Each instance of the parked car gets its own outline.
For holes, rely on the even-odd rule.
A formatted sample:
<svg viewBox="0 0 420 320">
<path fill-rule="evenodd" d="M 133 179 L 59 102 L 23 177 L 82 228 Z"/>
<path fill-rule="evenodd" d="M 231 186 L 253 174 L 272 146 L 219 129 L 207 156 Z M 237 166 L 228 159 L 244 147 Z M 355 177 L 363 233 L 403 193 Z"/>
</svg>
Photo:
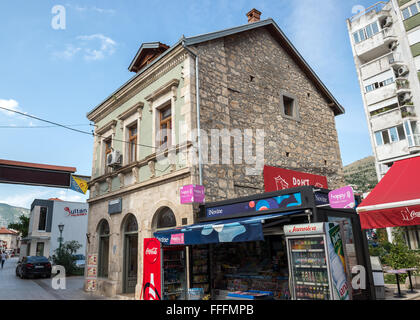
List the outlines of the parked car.
<svg viewBox="0 0 420 320">
<path fill-rule="evenodd" d="M 75 264 L 77 268 L 84 268 L 85 266 L 85 256 L 82 254 L 76 254 L 72 256 L 75 258 Z"/>
<path fill-rule="evenodd" d="M 17 264 L 16 271 L 16 275 L 23 279 L 31 276 L 35 277 L 36 276 L 40 276 L 48 278 L 52 277 L 51 276 L 51 263 L 46 257 L 42 256 L 27 256 L 19 260 Z"/>
</svg>

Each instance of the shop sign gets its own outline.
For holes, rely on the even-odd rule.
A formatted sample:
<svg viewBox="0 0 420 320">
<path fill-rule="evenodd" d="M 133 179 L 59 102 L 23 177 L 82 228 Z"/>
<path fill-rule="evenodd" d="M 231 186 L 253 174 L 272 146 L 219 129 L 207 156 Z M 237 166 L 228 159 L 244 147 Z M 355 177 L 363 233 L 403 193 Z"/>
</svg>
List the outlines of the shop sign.
<svg viewBox="0 0 420 320">
<path fill-rule="evenodd" d="M 145 238 L 143 248 L 143 286 L 141 294 L 144 300 L 161 300 L 161 246 L 159 240 L 155 238 Z"/>
<path fill-rule="evenodd" d="M 327 205 L 329 204 L 329 198 L 327 193 L 315 192 L 314 194 L 315 200 L 315 204 L 316 206 Z"/>
<path fill-rule="evenodd" d="M 67 216 L 73 216 L 71 217 L 80 216 L 84 216 L 88 214 L 88 210 L 84 208 L 85 209 L 75 209 L 71 210 L 69 207 L 65 207 L 64 210 L 67 214 Z"/>
<path fill-rule="evenodd" d="M 121 213 L 122 211 L 122 198 L 117 198 L 119 199 L 112 200 L 108 202 L 108 212 L 111 216 L 111 214 Z"/>
<path fill-rule="evenodd" d="M 184 233 L 180 233 L 176 234 L 171 234 L 170 246 L 171 245 L 183 245 L 185 243 L 184 238 Z"/>
<path fill-rule="evenodd" d="M 302 205 L 302 200 L 301 193 L 294 193 L 290 194 L 284 195 L 279 196 L 256 200 L 252 200 L 244 202 L 214 207 L 206 208 L 206 217 L 210 218 L 234 215 L 242 213 L 259 212 L 276 209 L 294 208 Z"/>
<path fill-rule="evenodd" d="M 301 172 L 275 167 L 268 166 L 264 166 L 264 180 L 265 192 L 272 192 L 280 190 L 298 187 L 307 186 L 314 186 L 318 188 L 328 189 L 327 177 L 323 176 Z"/>
<path fill-rule="evenodd" d="M 187 186 L 183 186 L 180 190 L 180 200 L 181 204 L 202 203 L 204 203 L 205 197 L 205 190 L 204 186 L 200 185 L 185 185 Z"/>
<path fill-rule="evenodd" d="M 347 187 L 340 188 L 329 192 L 329 200 L 331 208 L 345 208 L 347 209 L 356 207 L 355 206 L 355 199 L 353 190 L 351 186 L 345 186 Z"/>
<path fill-rule="evenodd" d="M 289 236 L 300 235 L 316 233 L 322 233 L 324 229 L 324 223 L 313 223 L 311 224 L 290 225 L 288 225 L 284 226 L 284 231 L 285 235 Z"/>
</svg>

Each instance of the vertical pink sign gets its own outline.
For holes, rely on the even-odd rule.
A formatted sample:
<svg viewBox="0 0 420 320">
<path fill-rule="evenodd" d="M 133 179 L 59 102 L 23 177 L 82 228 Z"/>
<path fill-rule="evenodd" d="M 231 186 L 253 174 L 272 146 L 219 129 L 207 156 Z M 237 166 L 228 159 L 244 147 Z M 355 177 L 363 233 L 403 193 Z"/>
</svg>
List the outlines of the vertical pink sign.
<svg viewBox="0 0 420 320">
<path fill-rule="evenodd" d="M 181 204 L 200 203 L 204 203 L 205 195 L 205 191 L 204 186 L 198 185 L 185 185 L 187 186 L 183 186 L 180 190 L 180 200 Z"/>
</svg>

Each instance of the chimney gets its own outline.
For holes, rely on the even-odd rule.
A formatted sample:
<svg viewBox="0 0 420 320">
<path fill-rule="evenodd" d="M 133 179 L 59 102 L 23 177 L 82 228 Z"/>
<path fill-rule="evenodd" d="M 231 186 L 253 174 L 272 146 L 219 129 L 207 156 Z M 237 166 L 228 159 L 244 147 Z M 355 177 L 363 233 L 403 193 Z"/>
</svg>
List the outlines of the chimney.
<svg viewBox="0 0 420 320">
<path fill-rule="evenodd" d="M 260 21 L 260 18 L 261 12 L 254 8 L 246 14 L 248 18 L 248 23 L 252 23 L 255 22 Z"/>
</svg>

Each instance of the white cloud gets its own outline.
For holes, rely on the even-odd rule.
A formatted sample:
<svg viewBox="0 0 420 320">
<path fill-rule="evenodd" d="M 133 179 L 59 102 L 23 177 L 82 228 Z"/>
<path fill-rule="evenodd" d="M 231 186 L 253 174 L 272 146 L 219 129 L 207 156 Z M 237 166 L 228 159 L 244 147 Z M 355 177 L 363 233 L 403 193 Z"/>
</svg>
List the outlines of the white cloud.
<svg viewBox="0 0 420 320">
<path fill-rule="evenodd" d="M 0 203 L 5 203 L 14 206 L 26 208 L 30 208 L 30 207 L 32 203 L 35 199 L 45 199 L 49 193 L 49 191 L 44 191 L 36 190 L 31 192 L 31 191 L 26 190 L 24 192 L 10 196 L 8 196 L 0 198 Z"/>
<path fill-rule="evenodd" d="M 57 195 L 56 197 L 64 201 L 79 202 L 85 202 L 87 198 L 87 196 L 80 193 L 79 194 L 72 190 L 60 190 Z"/>
<path fill-rule="evenodd" d="M 66 45 L 66 49 L 62 51 L 57 51 L 53 52 L 53 56 L 57 58 L 65 59 L 66 60 L 71 60 L 78 52 L 82 50 L 80 47 L 75 47 L 75 46 L 71 44 L 67 44 L 69 45 Z"/>
<path fill-rule="evenodd" d="M 19 105 L 17 101 L 13 99 L 5 100 L 4 99 L 0 99 L 0 107 L 5 108 L 16 111 L 22 111 L 20 110 L 19 109 Z M 17 114 L 13 112 L 7 111 L 3 109 L 0 109 L 0 112 L 10 117 L 16 116 Z"/>
<path fill-rule="evenodd" d="M 78 12 L 95 12 L 101 14 L 107 14 L 111 15 L 115 14 L 116 11 L 113 9 L 107 9 L 101 8 L 94 6 L 89 6 L 91 7 L 86 6 L 74 5 L 70 4 L 66 4 L 66 6 L 75 10 Z"/>
<path fill-rule="evenodd" d="M 108 56 L 110 56 L 114 54 L 117 43 L 112 39 L 102 34 L 94 34 L 90 35 L 85 35 L 77 36 L 76 39 L 75 44 L 67 44 L 65 50 L 52 52 L 55 58 L 60 58 L 66 60 L 70 60 L 79 54 L 84 56 L 82 57 L 87 61 L 94 61 L 101 60 Z"/>
</svg>

